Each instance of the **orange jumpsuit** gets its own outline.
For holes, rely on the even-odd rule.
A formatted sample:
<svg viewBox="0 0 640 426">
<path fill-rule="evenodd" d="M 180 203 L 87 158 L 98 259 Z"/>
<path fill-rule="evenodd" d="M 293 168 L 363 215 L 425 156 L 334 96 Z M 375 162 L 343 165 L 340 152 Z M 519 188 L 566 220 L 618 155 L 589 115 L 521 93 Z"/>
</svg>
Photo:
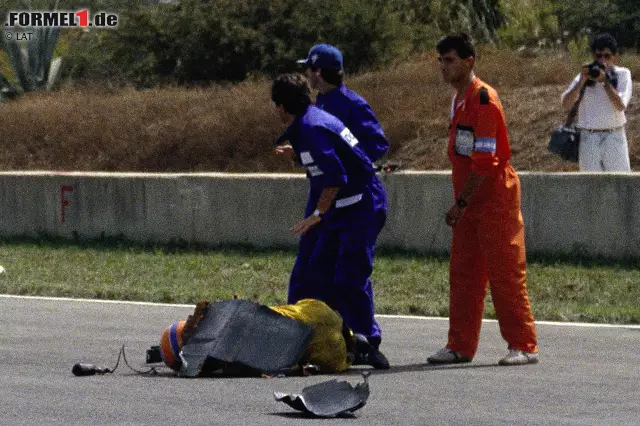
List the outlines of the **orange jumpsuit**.
<svg viewBox="0 0 640 426">
<path fill-rule="evenodd" d="M 450 266 L 450 324 L 447 348 L 469 357 L 474 357 L 478 344 L 487 286 L 490 282 L 491 293 L 502 336 L 511 348 L 533 353 L 538 351 L 535 326 L 526 288 L 526 262 L 524 240 L 524 224 L 520 208 L 520 184 L 518 176 L 510 163 L 510 148 L 502 105 L 495 90 L 476 77 L 464 94 L 457 94 L 453 101 L 448 153 L 452 164 L 453 183 L 456 200 L 471 171 L 486 177 L 469 202 L 464 214 L 453 229 Z"/>
</svg>

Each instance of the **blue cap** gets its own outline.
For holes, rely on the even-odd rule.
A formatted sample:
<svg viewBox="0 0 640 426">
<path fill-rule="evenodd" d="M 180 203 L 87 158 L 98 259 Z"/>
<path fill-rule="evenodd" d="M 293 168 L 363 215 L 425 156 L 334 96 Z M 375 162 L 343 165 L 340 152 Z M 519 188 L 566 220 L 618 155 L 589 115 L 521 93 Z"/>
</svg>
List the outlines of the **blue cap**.
<svg viewBox="0 0 640 426">
<path fill-rule="evenodd" d="M 306 59 L 298 60 L 297 63 L 306 65 L 315 68 L 339 70 L 343 68 L 343 60 L 342 53 L 334 46 L 326 44 L 319 44 L 313 47 L 312 47 Z"/>
</svg>

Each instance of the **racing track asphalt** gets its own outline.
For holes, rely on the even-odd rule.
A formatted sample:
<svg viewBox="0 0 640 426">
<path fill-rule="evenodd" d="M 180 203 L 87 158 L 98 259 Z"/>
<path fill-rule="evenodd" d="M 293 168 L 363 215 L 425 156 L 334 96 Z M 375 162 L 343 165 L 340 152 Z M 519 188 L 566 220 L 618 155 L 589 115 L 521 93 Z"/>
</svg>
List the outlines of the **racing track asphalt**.
<svg viewBox="0 0 640 426">
<path fill-rule="evenodd" d="M 394 367 L 386 371 L 374 371 L 370 378 L 371 395 L 366 406 L 357 412 L 354 418 L 328 419 L 311 419 L 303 417 L 289 407 L 274 400 L 272 391 L 297 392 L 306 386 L 335 378 L 354 384 L 362 380 L 357 370 L 353 369 L 342 375 L 286 378 L 177 378 L 165 368 L 156 376 L 138 375 L 122 364 L 113 375 L 78 377 L 72 376 L 71 367 L 81 361 L 112 368 L 122 343 L 126 345 L 127 358 L 134 367 L 144 368 L 145 350 L 158 342 L 161 331 L 173 321 L 183 319 L 193 311 L 191 306 L 164 305 L 0 296 L 0 425 L 142 425 L 306 425 L 311 424 L 352 425 L 484 425 L 507 424 L 549 425 L 568 424 L 611 425 L 640 424 L 640 326 L 597 326 L 545 323 L 537 323 L 541 354 L 540 364 L 515 367 L 499 367 L 496 362 L 507 351 L 494 321 L 484 321 L 479 352 L 473 363 L 455 366 L 426 366 L 425 359 L 446 341 L 447 319 L 379 316 L 384 332 L 382 348 Z"/>
</svg>

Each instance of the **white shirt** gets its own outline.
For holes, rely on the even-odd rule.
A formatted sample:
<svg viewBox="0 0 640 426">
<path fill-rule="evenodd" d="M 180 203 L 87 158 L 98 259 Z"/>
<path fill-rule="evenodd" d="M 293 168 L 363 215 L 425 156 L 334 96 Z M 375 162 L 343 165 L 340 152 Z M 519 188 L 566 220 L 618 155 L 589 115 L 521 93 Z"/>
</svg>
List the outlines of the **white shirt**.
<svg viewBox="0 0 640 426">
<path fill-rule="evenodd" d="M 620 111 L 614 108 L 613 104 L 608 96 L 602 83 L 596 82 L 595 86 L 590 86 L 586 88 L 583 98 L 579 106 L 576 127 L 587 129 L 606 129 L 624 126 L 626 119 L 624 111 Z M 617 90 L 625 107 L 629 104 L 632 93 L 632 82 L 630 70 L 623 67 L 613 66 L 614 70 L 618 78 Z M 572 82 L 567 90 L 563 93 L 562 98 L 579 83 L 580 77 L 580 73 Z"/>
</svg>

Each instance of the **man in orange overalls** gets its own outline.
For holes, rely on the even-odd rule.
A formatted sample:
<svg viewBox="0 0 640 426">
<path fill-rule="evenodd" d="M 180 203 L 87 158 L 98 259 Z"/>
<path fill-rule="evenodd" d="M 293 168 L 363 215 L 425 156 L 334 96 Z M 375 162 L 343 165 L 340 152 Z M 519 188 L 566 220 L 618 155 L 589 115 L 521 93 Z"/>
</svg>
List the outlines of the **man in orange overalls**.
<svg viewBox="0 0 640 426">
<path fill-rule="evenodd" d="M 446 36 L 437 43 L 438 59 L 444 80 L 458 90 L 452 103 L 448 152 L 452 165 L 452 173 L 455 201 L 445 216 L 447 224 L 453 228 L 450 267 L 450 325 L 447 346 L 428 358 L 428 363 L 439 364 L 470 362 L 476 353 L 480 334 L 487 284 L 491 284 L 491 293 L 502 336 L 507 341 L 509 352 L 499 361 L 499 365 L 519 365 L 539 362 L 535 327 L 526 287 L 526 262 L 524 242 L 524 224 L 520 208 L 520 184 L 518 176 L 510 163 L 510 149 L 503 110 L 496 91 L 474 75 L 475 50 L 469 36 L 463 34 Z"/>
</svg>

